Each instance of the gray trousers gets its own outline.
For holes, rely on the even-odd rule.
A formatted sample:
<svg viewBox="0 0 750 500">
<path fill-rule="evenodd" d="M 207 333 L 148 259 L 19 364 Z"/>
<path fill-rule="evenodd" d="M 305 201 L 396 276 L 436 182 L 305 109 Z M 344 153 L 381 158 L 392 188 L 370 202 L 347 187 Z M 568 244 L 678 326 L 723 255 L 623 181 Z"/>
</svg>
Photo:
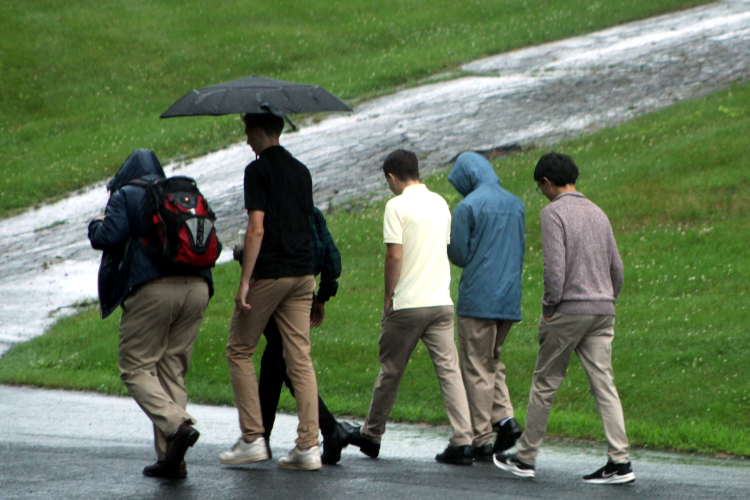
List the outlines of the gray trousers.
<svg viewBox="0 0 750 500">
<path fill-rule="evenodd" d="M 615 465 L 628 462 L 628 444 L 620 399 L 614 384 L 614 378 L 611 361 L 611 354 L 615 317 L 603 315 L 570 315 L 555 313 L 548 322 L 540 318 L 539 329 L 540 347 L 529 397 L 525 429 L 518 446 L 517 456 L 523 463 L 534 464 L 545 433 L 554 397 L 564 379 L 571 355 L 575 350 L 589 379 L 590 389 L 601 417 L 608 445 L 608 457 Z"/>
<path fill-rule="evenodd" d="M 446 413 L 454 430 L 449 442 L 455 446 L 470 445 L 472 440 L 470 417 L 466 394 L 459 369 L 458 356 L 454 340 L 454 314 L 452 306 L 403 309 L 392 312 L 382 320 L 381 336 L 379 340 L 381 368 L 375 384 L 368 415 L 361 429 L 362 435 L 379 444 L 385 431 L 387 419 L 395 403 L 400 382 L 410 357 L 420 339 L 424 342 L 433 363 L 443 395 Z"/>
</svg>

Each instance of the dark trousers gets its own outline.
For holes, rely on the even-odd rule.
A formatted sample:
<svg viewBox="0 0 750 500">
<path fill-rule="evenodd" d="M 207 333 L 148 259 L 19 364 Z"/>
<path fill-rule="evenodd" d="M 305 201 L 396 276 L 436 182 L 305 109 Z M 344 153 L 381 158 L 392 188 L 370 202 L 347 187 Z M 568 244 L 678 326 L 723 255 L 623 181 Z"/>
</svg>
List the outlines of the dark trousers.
<svg viewBox="0 0 750 500">
<path fill-rule="evenodd" d="M 261 359 L 261 368 L 258 388 L 265 439 L 269 440 L 275 420 L 276 412 L 279 402 L 282 384 L 286 385 L 294 397 L 294 389 L 286 371 L 286 365 L 283 355 L 283 346 L 281 336 L 275 319 L 272 315 L 264 330 L 267 344 Z M 325 405 L 322 399 L 318 395 L 319 427 L 324 439 L 332 434 L 336 428 L 337 422 L 335 418 Z"/>
</svg>

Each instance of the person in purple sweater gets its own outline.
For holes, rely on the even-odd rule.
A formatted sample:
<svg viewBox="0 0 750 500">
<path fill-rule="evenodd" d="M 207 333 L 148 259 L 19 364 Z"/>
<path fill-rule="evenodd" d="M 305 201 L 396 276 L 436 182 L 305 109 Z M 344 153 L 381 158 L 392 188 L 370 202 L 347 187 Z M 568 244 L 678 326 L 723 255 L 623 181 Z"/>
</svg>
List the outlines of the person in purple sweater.
<svg viewBox="0 0 750 500">
<path fill-rule="evenodd" d="M 538 326 L 540 346 L 529 397 L 525 428 L 516 453 L 497 453 L 492 460 L 499 468 L 521 477 L 534 477 L 536 458 L 545 433 L 554 396 L 564 379 L 572 352 L 577 354 L 588 376 L 590 389 L 601 417 L 608 445 L 608 463 L 595 472 L 583 477 L 584 482 L 595 484 L 620 484 L 633 482 L 635 477 L 628 455 L 628 443 L 621 404 L 615 385 L 611 360 L 611 346 L 614 334 L 615 303 L 623 284 L 623 266 L 608 218 L 601 209 L 576 190 L 575 182 L 579 174 L 577 166 L 569 156 L 557 153 L 547 153 L 538 161 L 534 173 L 534 179 L 538 185 L 537 191 L 552 202 L 541 211 L 544 280 L 543 313 Z"/>
</svg>

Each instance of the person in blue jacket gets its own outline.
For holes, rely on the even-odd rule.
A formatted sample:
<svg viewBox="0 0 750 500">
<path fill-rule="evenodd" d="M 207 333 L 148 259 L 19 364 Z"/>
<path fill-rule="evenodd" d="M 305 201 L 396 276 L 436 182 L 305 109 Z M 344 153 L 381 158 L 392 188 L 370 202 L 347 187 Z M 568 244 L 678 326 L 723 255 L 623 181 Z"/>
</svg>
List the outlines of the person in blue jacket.
<svg viewBox="0 0 750 500">
<path fill-rule="evenodd" d="M 521 200 L 501 187 L 501 183 L 489 162 L 479 154 L 467 152 L 458 157 L 447 180 L 465 197 L 453 211 L 450 242 L 448 252 L 451 262 L 463 269 L 459 286 L 459 295 L 456 309 L 462 375 L 469 402 L 473 432 L 472 450 L 475 460 L 491 462 L 493 454 L 512 447 L 521 434 L 521 429 L 515 418 L 505 379 L 505 366 L 500 359 L 504 342 L 513 323 L 521 320 L 521 281 L 525 247 L 525 209 Z M 495 444 L 491 445 L 493 428 L 498 428 Z"/>
<path fill-rule="evenodd" d="M 193 345 L 213 288 L 212 275 L 209 269 L 184 269 L 151 257 L 143 244 L 151 218 L 144 187 L 128 184 L 135 179 L 153 180 L 166 178 L 156 154 L 147 150 L 135 150 L 107 186 L 110 196 L 104 215 L 91 221 L 87 230 L 92 247 L 103 252 L 99 276 L 99 294 L 102 317 L 106 318 L 120 305 L 122 310 L 119 334 L 118 364 L 121 378 L 131 395 L 153 423 L 157 462 L 144 468 L 143 475 L 155 477 L 184 478 L 187 474 L 184 458 L 186 450 L 198 440 L 199 432 L 192 426 L 197 422 L 186 410 L 187 394 L 183 380 L 189 367 Z"/>
</svg>

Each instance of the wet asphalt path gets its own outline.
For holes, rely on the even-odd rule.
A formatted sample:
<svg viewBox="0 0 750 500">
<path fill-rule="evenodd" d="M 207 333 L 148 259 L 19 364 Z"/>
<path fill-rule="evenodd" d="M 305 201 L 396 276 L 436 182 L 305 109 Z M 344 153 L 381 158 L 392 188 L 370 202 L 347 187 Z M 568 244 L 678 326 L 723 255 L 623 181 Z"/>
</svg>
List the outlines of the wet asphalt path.
<svg viewBox="0 0 750 500">
<path fill-rule="evenodd" d="M 197 419 L 202 438 L 187 454 L 189 477 L 184 480 L 162 480 L 143 477 L 140 469 L 154 460 L 150 423 L 131 399 L 91 394 L 0 386 L 0 415 L 4 416 L 0 434 L 0 500 L 196 499 L 369 499 L 396 498 L 428 500 L 485 499 L 685 499 L 747 500 L 750 489 L 750 462 L 635 450 L 631 456 L 637 478 L 634 484 L 621 486 L 595 486 L 582 483 L 579 477 L 600 467 L 605 462 L 605 446 L 548 441 L 540 454 L 536 480 L 520 479 L 503 472 L 487 462 L 467 467 L 436 464 L 433 457 L 447 444 L 448 428 L 390 424 L 384 439 L 380 459 L 372 460 L 353 449 L 345 449 L 340 466 L 327 466 L 316 472 L 279 471 L 273 460 L 247 466 L 229 467 L 218 464 L 217 454 L 231 446 L 238 436 L 237 414 L 234 408 L 189 405 L 188 409 Z M 280 415 L 271 440 L 275 458 L 292 449 L 297 421 L 295 416 Z"/>
<path fill-rule="evenodd" d="M 339 115 L 282 137 L 282 144 L 309 166 L 313 177 L 316 203 L 323 208 L 331 203 L 344 207 L 352 198 L 371 199 L 386 196 L 380 168 L 383 157 L 394 148 L 408 148 L 419 152 L 423 172 L 441 168 L 463 150 L 485 151 L 516 145 L 549 144 L 621 122 L 682 100 L 695 98 L 750 78 L 750 0 L 724 0 L 714 4 L 605 30 L 601 32 L 503 54 L 467 64 L 461 69 L 471 75 L 406 90 L 362 104 L 350 115 Z M 12 344 L 39 335 L 61 314 L 70 314 L 76 301 L 95 299 L 99 253 L 91 250 L 86 237 L 86 222 L 101 213 L 108 197 L 102 183 L 83 193 L 0 222 L 0 355 Z M 237 229 L 245 224 L 242 196 L 243 168 L 253 157 L 249 146 L 237 145 L 182 164 L 173 165 L 167 170 L 196 177 L 219 217 L 220 234 L 228 249 L 235 242 Z"/>
</svg>

